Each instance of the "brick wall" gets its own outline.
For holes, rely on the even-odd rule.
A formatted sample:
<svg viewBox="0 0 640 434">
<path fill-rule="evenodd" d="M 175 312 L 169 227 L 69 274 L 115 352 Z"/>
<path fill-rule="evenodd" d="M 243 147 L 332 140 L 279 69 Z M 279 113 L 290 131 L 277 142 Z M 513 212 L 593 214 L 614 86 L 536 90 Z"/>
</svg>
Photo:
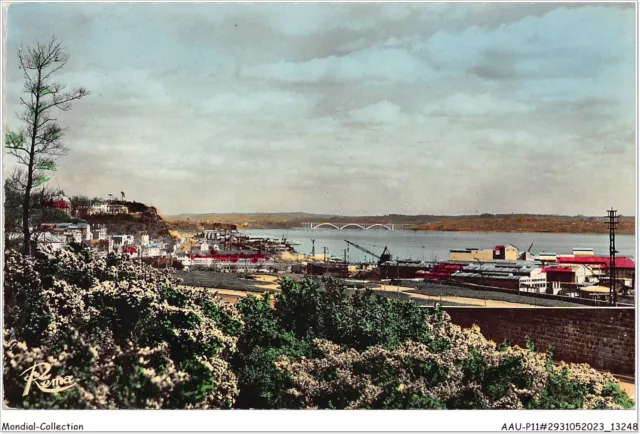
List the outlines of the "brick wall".
<svg viewBox="0 0 640 434">
<path fill-rule="evenodd" d="M 530 337 L 535 343 L 537 351 L 546 351 L 551 344 L 555 350 L 555 360 L 568 362 L 587 363 L 597 369 L 605 370 L 620 375 L 635 376 L 635 308 L 505 308 L 445 307 L 453 322 L 463 327 L 469 327 L 474 324 L 478 325 L 485 337 L 499 344 L 505 341 L 525 347 L 525 337 Z"/>
</svg>

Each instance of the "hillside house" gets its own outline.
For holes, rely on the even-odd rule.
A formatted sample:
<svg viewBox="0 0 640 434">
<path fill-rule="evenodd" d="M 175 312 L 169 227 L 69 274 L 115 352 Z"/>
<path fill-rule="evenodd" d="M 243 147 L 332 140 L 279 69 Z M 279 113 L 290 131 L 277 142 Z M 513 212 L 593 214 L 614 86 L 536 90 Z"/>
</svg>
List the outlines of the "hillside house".
<svg viewBox="0 0 640 434">
<path fill-rule="evenodd" d="M 50 232 L 56 236 L 65 236 L 68 240 L 68 242 L 73 242 L 80 243 L 84 241 L 91 241 L 93 237 L 89 223 L 43 223 L 40 228 L 46 232 Z"/>
<path fill-rule="evenodd" d="M 164 243 L 153 242 L 141 248 L 141 257 L 155 257 L 164 256 L 165 252 L 165 247 Z"/>
<path fill-rule="evenodd" d="M 107 214 L 112 215 L 118 215 L 127 214 L 129 213 L 128 209 L 125 205 L 119 204 L 108 204 L 107 207 Z"/>
<path fill-rule="evenodd" d="M 45 207 L 57 209 L 71 216 L 71 203 L 69 198 L 64 195 L 60 194 L 51 198 L 51 200 L 44 203 Z"/>
<path fill-rule="evenodd" d="M 50 247 L 54 250 L 58 250 L 66 245 L 66 238 L 59 236 L 54 235 L 50 232 L 46 232 L 39 235 L 37 243 L 38 247 L 46 246 Z"/>
<path fill-rule="evenodd" d="M 125 205 L 112 203 L 98 203 L 96 204 L 85 204 L 77 205 L 74 210 L 74 214 L 76 217 L 80 217 L 98 215 L 120 215 L 129 213 L 128 209 Z"/>
<path fill-rule="evenodd" d="M 150 237 L 148 233 L 146 232 L 140 232 L 138 236 L 140 246 L 148 246 L 150 242 Z"/>
<path fill-rule="evenodd" d="M 93 237 L 93 240 L 106 240 L 107 238 L 107 228 L 103 226 L 99 226 L 101 227 L 94 228 L 91 232 Z"/>
<path fill-rule="evenodd" d="M 123 252 L 125 248 L 134 244 L 134 236 L 132 235 L 115 234 L 109 237 L 113 242 L 113 251 L 119 252 Z"/>
</svg>

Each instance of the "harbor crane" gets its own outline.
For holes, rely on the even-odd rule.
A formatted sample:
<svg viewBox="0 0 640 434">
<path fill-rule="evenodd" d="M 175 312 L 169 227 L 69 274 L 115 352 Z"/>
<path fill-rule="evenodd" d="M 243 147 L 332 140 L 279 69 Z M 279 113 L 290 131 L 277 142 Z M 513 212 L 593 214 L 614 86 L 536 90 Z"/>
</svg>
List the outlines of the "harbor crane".
<svg viewBox="0 0 640 434">
<path fill-rule="evenodd" d="M 376 254 L 365 248 L 357 244 L 347 240 L 343 240 L 348 244 L 360 250 L 369 255 L 378 259 L 378 264 L 393 260 L 392 257 L 386 245 L 381 255 Z"/>
</svg>

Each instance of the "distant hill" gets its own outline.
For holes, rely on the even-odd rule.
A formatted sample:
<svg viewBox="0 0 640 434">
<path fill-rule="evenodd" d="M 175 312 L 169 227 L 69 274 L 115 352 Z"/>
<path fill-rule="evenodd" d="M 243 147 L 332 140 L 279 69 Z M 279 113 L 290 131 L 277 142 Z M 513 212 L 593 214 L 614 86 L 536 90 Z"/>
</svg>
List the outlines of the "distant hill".
<svg viewBox="0 0 640 434">
<path fill-rule="evenodd" d="M 443 219 L 415 227 L 414 230 L 427 231 L 481 232 L 510 232 L 551 233 L 588 233 L 592 234 L 607 233 L 608 229 L 606 218 L 594 217 L 536 216 L 495 216 L 483 218 L 482 217 L 468 217 Z M 635 234 L 635 219 L 631 217 L 622 217 L 616 233 L 623 234 Z"/>
<path fill-rule="evenodd" d="M 414 225 L 416 230 L 437 231 L 459 231 L 492 232 L 504 231 L 519 232 L 596 233 L 607 233 L 606 218 L 601 216 L 575 216 L 528 214 L 492 214 L 443 216 L 439 215 L 410 215 L 392 214 L 380 216 L 339 216 L 327 214 L 318 214 L 299 212 L 287 213 L 227 213 L 183 214 L 167 217 L 166 220 L 170 228 L 201 230 L 204 224 L 217 223 L 234 224 L 240 229 L 284 229 L 301 227 L 305 222 L 355 223 L 386 223 Z M 621 234 L 635 234 L 635 218 L 622 216 L 619 230 Z"/>
<path fill-rule="evenodd" d="M 335 217 L 334 215 L 326 214 L 317 214 L 301 212 L 290 212 L 288 213 L 210 213 L 192 214 L 186 213 L 166 216 L 166 220 L 180 220 L 188 218 L 191 219 L 196 219 L 209 220 L 221 217 L 266 217 L 289 218 L 306 218 L 311 217 L 316 218 L 331 217 Z"/>
</svg>

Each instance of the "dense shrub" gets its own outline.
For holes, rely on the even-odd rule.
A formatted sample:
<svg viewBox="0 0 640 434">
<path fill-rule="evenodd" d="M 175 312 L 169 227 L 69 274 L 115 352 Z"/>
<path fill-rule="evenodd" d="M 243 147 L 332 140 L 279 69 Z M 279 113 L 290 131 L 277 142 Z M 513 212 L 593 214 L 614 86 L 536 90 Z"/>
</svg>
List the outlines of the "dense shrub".
<svg viewBox="0 0 640 434">
<path fill-rule="evenodd" d="M 619 408 L 632 406 L 628 398 L 621 395 L 613 377 L 595 371 L 586 365 L 557 366 L 547 370 L 547 358 L 545 354 L 533 353 L 518 347 L 511 347 L 504 351 L 497 351 L 494 343 L 486 341 L 477 328 L 463 330 L 449 322 L 446 313 L 443 321 L 432 329 L 435 335 L 452 343 L 444 352 L 434 353 L 426 345 L 408 341 L 395 350 L 388 350 L 376 345 L 361 352 L 316 339 L 315 345 L 322 353 L 321 357 L 294 361 L 284 356 L 278 359 L 278 367 L 290 374 L 295 386 L 286 392 L 296 398 L 301 408 L 361 408 L 372 409 L 395 408 L 475 408 L 498 409 L 547 408 Z"/>
<path fill-rule="evenodd" d="M 180 288 L 170 275 L 130 260 L 125 256 L 97 259 L 90 251 L 46 250 L 32 258 L 11 252 L 5 254 L 5 299 L 4 364 L 5 404 L 10 407 L 35 408 L 230 408 L 238 392 L 236 379 L 227 361 L 235 351 L 237 338 L 243 326 L 236 310 L 222 303 L 205 290 Z M 51 363 L 53 375 L 74 375 L 78 387 L 74 391 L 53 395 L 34 390 L 23 398 L 25 383 L 20 374 L 40 361 Z"/>
<path fill-rule="evenodd" d="M 234 307 L 220 301 L 208 290 L 181 286 L 169 273 L 120 256 L 97 259 L 89 250 L 42 251 L 33 259 L 7 251 L 5 264 L 4 401 L 8 407 L 33 408 L 241 408 L 416 409 L 617 408 L 634 406 L 611 375 L 596 372 L 587 365 L 553 364 L 552 353 L 537 353 L 532 341 L 526 349 L 486 341 L 477 327 L 465 330 L 451 323 L 446 311 L 421 309 L 415 303 L 390 300 L 363 290 L 352 294 L 334 280 L 283 280 L 273 305 L 268 297 L 247 296 Z M 73 375 L 78 387 L 53 396 L 33 388 L 25 397 L 22 373 L 36 362 L 50 362 L 53 375 Z"/>
<path fill-rule="evenodd" d="M 553 364 L 552 353 L 536 353 L 532 341 L 527 349 L 496 344 L 485 339 L 478 328 L 464 329 L 450 322 L 449 315 L 439 309 L 428 311 L 414 303 L 387 299 L 366 291 L 351 294 L 334 280 L 305 279 L 302 283 L 283 278 L 280 293 L 276 295 L 275 309 L 269 309 L 268 302 L 252 298 L 243 300 L 239 305 L 248 335 L 241 337 L 239 346 L 251 343 L 237 354 L 254 356 L 245 360 L 246 371 L 239 370 L 240 397 L 238 403 L 246 407 L 263 408 L 363 408 L 372 409 L 395 408 L 505 408 L 613 408 L 632 407 L 632 403 L 611 375 L 600 373 L 586 365 Z"/>
</svg>

